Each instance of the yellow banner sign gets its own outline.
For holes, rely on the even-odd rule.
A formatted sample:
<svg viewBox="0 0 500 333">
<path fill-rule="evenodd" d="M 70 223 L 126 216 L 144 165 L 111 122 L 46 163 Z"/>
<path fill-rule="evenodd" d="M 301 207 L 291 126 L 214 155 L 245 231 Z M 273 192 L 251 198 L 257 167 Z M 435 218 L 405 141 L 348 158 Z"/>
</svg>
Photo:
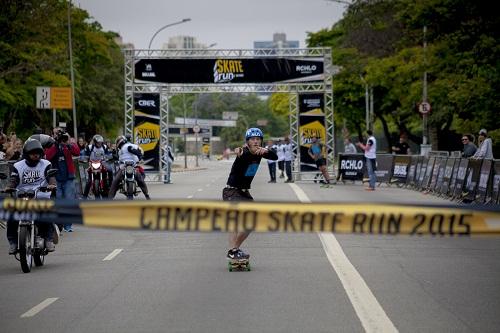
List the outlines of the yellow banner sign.
<svg viewBox="0 0 500 333">
<path fill-rule="evenodd" d="M 50 92 L 50 107 L 56 109 L 73 109 L 72 100 L 71 88 L 69 87 L 51 87 Z"/>
</svg>

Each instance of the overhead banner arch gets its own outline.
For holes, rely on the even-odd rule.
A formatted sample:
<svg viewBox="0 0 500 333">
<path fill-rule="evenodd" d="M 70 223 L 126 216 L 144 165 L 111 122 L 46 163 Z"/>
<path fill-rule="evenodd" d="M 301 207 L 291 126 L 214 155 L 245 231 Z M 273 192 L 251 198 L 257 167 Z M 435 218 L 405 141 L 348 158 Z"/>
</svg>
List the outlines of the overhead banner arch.
<svg viewBox="0 0 500 333">
<path fill-rule="evenodd" d="M 307 48 L 305 49 L 254 49 L 224 50 L 202 49 L 146 50 L 125 50 L 125 134 L 133 135 L 135 126 L 134 107 L 137 94 L 159 94 L 160 113 L 159 164 L 159 171 L 155 176 L 150 175 L 149 180 L 165 180 L 168 166 L 164 164 L 169 133 L 169 115 L 168 96 L 185 93 L 225 93 L 229 92 L 240 93 L 271 93 L 282 92 L 290 94 L 289 124 L 291 141 L 297 147 L 301 145 L 299 114 L 299 97 L 303 94 L 315 94 L 322 97 L 325 134 L 324 143 L 326 147 L 328 165 L 333 167 L 334 155 L 334 131 L 332 79 L 333 69 L 330 48 Z M 302 173 L 300 166 L 300 150 L 297 149 L 293 169 L 295 179 L 301 179 Z"/>
</svg>

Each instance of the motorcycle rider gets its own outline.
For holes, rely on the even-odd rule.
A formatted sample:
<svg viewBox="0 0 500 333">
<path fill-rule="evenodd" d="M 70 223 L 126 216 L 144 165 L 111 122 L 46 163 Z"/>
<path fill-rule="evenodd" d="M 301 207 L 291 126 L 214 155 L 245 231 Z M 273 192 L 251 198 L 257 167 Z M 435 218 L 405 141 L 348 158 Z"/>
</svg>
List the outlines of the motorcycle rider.
<svg viewBox="0 0 500 333">
<path fill-rule="evenodd" d="M 87 145 L 83 152 L 83 157 L 88 157 L 88 161 L 101 161 L 101 162 L 105 169 L 105 173 L 103 174 L 105 182 L 105 196 L 113 179 L 112 170 L 104 164 L 105 158 L 111 154 L 108 148 L 104 143 L 104 139 L 101 135 L 97 134 L 93 137 L 91 144 Z M 92 171 L 90 166 L 87 171 L 88 171 L 89 176 L 87 180 L 83 195 L 83 199 L 87 199 L 90 190 L 91 184 L 91 179 L 90 175 Z"/>
<path fill-rule="evenodd" d="M 141 150 L 138 145 L 129 142 L 125 136 L 118 136 L 116 140 L 116 148 L 118 156 L 118 159 L 120 163 L 124 162 L 128 160 L 132 160 L 136 163 L 143 158 L 143 154 Z M 140 187 L 147 200 L 150 200 L 150 197 L 148 193 L 148 189 L 144 180 L 144 176 L 139 167 L 135 167 L 135 178 L 139 187 Z M 111 186 L 109 194 L 109 198 L 113 199 L 115 195 L 121 180 L 122 180 L 124 169 L 121 165 L 116 174 Z"/>
<path fill-rule="evenodd" d="M 40 142 L 34 139 L 28 139 L 23 146 L 23 159 L 17 162 L 13 165 L 9 184 L 4 191 L 13 193 L 16 189 L 24 191 L 33 190 L 37 189 L 45 183 L 48 172 L 51 168 L 51 163 L 47 160 L 42 158 L 44 155 L 44 150 Z M 39 223 L 38 226 L 40 236 L 44 238 L 47 251 L 51 252 L 55 251 L 55 246 L 53 242 L 53 225 L 50 223 Z M 17 232 L 18 226 L 18 221 L 9 221 L 7 225 L 7 236 L 9 243 L 9 254 L 14 254 L 17 252 L 18 242 Z M 49 177 L 48 181 L 47 190 L 53 190 L 57 189 L 55 177 Z M 37 199 L 50 199 L 50 192 L 37 192 Z"/>
</svg>

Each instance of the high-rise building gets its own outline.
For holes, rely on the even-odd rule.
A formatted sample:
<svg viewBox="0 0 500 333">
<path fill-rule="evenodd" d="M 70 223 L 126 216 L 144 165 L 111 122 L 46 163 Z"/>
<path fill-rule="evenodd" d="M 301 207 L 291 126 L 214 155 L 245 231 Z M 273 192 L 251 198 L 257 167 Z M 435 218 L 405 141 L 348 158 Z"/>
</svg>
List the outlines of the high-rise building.
<svg viewBox="0 0 500 333">
<path fill-rule="evenodd" d="M 300 43 L 298 42 L 300 41 L 290 41 L 286 40 L 286 34 L 284 33 L 274 33 L 273 36 L 273 40 L 271 41 L 254 41 L 254 49 L 262 49 L 264 48 L 269 49 L 294 48 L 299 48 Z"/>
<path fill-rule="evenodd" d="M 179 35 L 181 36 L 170 37 L 168 41 L 168 43 L 164 43 L 162 47 L 164 49 L 203 49 L 208 47 L 203 43 L 197 42 L 196 38 L 191 36 L 185 36 Z"/>
<path fill-rule="evenodd" d="M 135 49 L 135 48 L 134 44 L 130 43 L 123 42 L 123 40 L 121 36 L 116 36 L 114 39 L 115 43 L 122 49 Z"/>
</svg>

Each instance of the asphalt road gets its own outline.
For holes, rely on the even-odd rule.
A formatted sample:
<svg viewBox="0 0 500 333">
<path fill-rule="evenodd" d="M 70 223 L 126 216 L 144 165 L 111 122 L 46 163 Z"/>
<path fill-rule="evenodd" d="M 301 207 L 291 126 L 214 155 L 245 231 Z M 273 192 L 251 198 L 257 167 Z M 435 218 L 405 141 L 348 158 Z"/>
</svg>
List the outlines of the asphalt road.
<svg viewBox="0 0 500 333">
<path fill-rule="evenodd" d="M 45 266 L 33 268 L 31 273 L 23 274 L 17 261 L 7 254 L 7 241 L 0 243 L 0 332 L 7 332 L 348 332 L 378 331 L 425 332 L 498 332 L 500 325 L 500 237 L 431 237 L 294 234 L 252 234 L 244 244 L 244 249 L 251 253 L 252 272 L 228 272 L 226 267 L 227 235 L 216 233 L 174 233 L 83 228 L 77 226 L 74 233 L 65 233 L 55 252 L 47 257 Z M 373 192 L 366 192 L 361 185 L 337 185 L 330 188 L 321 188 L 313 183 L 284 184 L 282 179 L 276 184 L 268 184 L 267 166 L 263 163 L 253 184 L 252 194 L 256 200 L 300 202 L 293 186 L 298 185 L 311 201 L 430 203 L 447 201 L 414 191 L 392 187 L 382 187 Z M 205 169 L 172 174 L 173 184 L 149 184 L 152 198 L 201 199 L 220 200 L 231 164 L 225 161 L 203 161 L 199 162 Z"/>
</svg>

